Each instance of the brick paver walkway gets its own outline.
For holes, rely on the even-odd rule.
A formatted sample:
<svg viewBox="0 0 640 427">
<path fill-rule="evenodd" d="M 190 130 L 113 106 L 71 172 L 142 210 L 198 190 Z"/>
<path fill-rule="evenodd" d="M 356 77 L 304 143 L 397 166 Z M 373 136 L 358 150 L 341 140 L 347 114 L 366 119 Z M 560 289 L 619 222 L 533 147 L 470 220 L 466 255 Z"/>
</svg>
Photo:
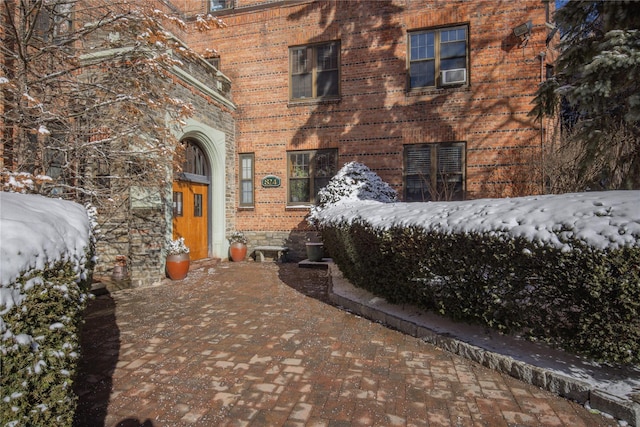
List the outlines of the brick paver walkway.
<svg viewBox="0 0 640 427">
<path fill-rule="evenodd" d="M 195 264 L 187 279 L 155 287 L 119 291 L 95 299 L 88 310 L 81 375 L 76 386 L 80 396 L 77 426 L 434 426 L 588 426 L 616 424 L 576 404 L 443 351 L 425 343 L 306 296 L 286 284 L 312 288 L 313 281 L 326 280 L 324 271 L 298 269 L 295 264 L 249 263 Z"/>
</svg>

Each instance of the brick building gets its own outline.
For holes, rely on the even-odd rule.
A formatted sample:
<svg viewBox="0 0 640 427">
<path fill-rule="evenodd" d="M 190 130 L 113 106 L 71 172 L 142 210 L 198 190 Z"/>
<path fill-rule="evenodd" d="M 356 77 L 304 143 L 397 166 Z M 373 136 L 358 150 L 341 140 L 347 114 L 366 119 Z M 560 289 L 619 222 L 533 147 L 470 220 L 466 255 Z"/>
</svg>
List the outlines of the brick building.
<svg viewBox="0 0 640 427">
<path fill-rule="evenodd" d="M 540 192 L 541 148 L 545 138 L 545 128 L 528 116 L 534 91 L 550 70 L 548 48 L 553 2 L 534 0 L 509 1 L 479 0 L 282 1 L 266 0 L 172 1 L 187 18 L 208 12 L 221 18 L 227 27 L 197 34 L 189 30 L 180 35 L 192 48 L 211 58 L 211 49 L 217 50 L 214 60 L 232 82 L 236 123 L 235 185 L 238 190 L 234 204 L 235 228 L 246 232 L 253 244 L 276 244 L 286 240 L 300 257 L 300 241 L 307 233 L 304 218 L 317 190 L 347 161 L 360 161 L 374 170 L 407 201 L 463 199 L 522 195 Z"/>
<path fill-rule="evenodd" d="M 108 275 L 118 254 L 127 258 L 134 287 L 162 278 L 166 239 L 186 235 L 193 258 L 228 258 L 228 234 L 241 229 L 249 239 L 249 246 L 288 244 L 293 258 L 304 258 L 304 241 L 314 234 L 304 220 L 317 192 L 345 162 L 356 161 L 366 164 L 396 189 L 404 201 L 451 200 L 531 194 L 541 191 L 542 147 L 547 137 L 547 125 L 529 118 L 534 91 L 551 69 L 552 50 L 548 48 L 553 1 L 539 0 L 206 0 L 148 0 L 187 24 L 169 29 L 179 40 L 202 56 L 170 68 L 174 95 L 193 104 L 195 114 L 174 131 L 174 136 L 187 147 L 185 169 L 163 188 L 151 191 L 125 180 L 109 188 L 123 201 L 105 223 L 111 235 L 100 242 L 98 271 Z M 227 26 L 202 31 L 201 20 L 208 14 L 221 18 Z M 158 159 L 158 167 L 170 169 L 171 157 Z"/>
</svg>

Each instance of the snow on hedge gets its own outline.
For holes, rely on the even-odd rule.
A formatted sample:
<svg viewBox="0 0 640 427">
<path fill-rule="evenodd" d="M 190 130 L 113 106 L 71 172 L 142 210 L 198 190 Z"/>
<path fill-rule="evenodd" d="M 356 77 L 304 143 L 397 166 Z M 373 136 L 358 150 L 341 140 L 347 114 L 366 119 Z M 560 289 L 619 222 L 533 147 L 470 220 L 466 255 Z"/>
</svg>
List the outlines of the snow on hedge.
<svg viewBox="0 0 640 427">
<path fill-rule="evenodd" d="M 349 162 L 344 165 L 329 182 L 329 183 L 318 192 L 317 199 L 317 205 L 313 206 L 307 219 L 310 224 L 314 225 L 319 217 L 319 213 L 328 206 L 338 203 L 343 203 L 347 201 L 369 200 L 373 200 L 384 203 L 389 203 L 397 201 L 397 192 L 364 164 L 357 162 Z"/>
<path fill-rule="evenodd" d="M 417 226 L 429 231 L 444 233 L 475 233 L 524 238 L 539 244 L 547 244 L 567 250 L 572 250 L 567 241 L 580 241 L 599 249 L 613 249 L 621 247 L 638 245 L 640 241 L 640 191 L 608 191 L 550 195 L 544 195 L 505 199 L 482 199 L 458 202 L 386 203 L 375 201 L 355 201 L 349 198 L 341 202 L 329 205 L 314 214 L 321 223 L 329 224 L 360 219 L 373 226 L 385 229 L 395 226 Z"/>
<path fill-rule="evenodd" d="M 59 261 L 73 261 L 79 279 L 86 279 L 86 254 L 92 238 L 92 228 L 90 219 L 85 208 L 77 203 L 34 195 L 0 192 L 0 306 L 3 312 L 20 303 L 22 294 L 12 285 L 21 274 L 33 270 L 43 270 Z"/>
</svg>

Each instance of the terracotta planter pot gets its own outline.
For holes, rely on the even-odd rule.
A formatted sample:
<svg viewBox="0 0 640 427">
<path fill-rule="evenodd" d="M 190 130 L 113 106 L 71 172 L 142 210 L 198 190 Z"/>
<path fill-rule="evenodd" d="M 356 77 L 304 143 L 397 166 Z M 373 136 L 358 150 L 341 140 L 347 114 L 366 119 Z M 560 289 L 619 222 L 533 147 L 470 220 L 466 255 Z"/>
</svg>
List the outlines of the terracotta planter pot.
<svg viewBox="0 0 640 427">
<path fill-rule="evenodd" d="M 182 253 L 184 254 L 168 255 L 166 259 L 166 272 L 168 277 L 173 280 L 183 280 L 187 276 L 189 268 L 190 262 L 190 258 L 188 253 Z"/>
<path fill-rule="evenodd" d="M 247 248 L 246 244 L 238 242 L 233 242 L 230 246 L 230 253 L 231 259 L 235 262 L 239 262 L 244 260 L 246 256 L 247 252 Z"/>
</svg>

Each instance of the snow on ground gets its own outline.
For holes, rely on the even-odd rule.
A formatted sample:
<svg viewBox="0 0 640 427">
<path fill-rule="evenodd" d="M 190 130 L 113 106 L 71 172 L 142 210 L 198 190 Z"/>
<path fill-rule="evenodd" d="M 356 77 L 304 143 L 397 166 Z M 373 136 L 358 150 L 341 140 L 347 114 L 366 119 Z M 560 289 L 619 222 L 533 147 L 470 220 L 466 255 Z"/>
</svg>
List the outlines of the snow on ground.
<svg viewBox="0 0 640 427">
<path fill-rule="evenodd" d="M 41 270 L 60 261 L 73 260 L 80 278 L 84 273 L 85 253 L 91 238 L 91 224 L 85 208 L 77 203 L 38 196 L 4 192 L 0 192 L 0 305 L 3 309 L 0 314 L 8 310 L 12 306 L 21 302 L 23 295 L 20 290 L 12 288 L 11 284 L 23 273 L 32 269 Z"/>
<path fill-rule="evenodd" d="M 445 233 L 462 232 L 492 233 L 499 235 L 521 237 L 537 243 L 545 243 L 568 250 L 566 238 L 578 240 L 600 249 L 640 245 L 640 191 L 608 191 L 535 196 L 501 199 L 482 199 L 458 202 L 392 203 L 385 203 L 369 200 L 348 200 L 330 205 L 318 212 L 319 220 L 334 223 L 343 220 L 351 222 L 359 218 L 375 227 L 386 228 L 394 226 L 418 226 L 426 229 Z"/>
</svg>

